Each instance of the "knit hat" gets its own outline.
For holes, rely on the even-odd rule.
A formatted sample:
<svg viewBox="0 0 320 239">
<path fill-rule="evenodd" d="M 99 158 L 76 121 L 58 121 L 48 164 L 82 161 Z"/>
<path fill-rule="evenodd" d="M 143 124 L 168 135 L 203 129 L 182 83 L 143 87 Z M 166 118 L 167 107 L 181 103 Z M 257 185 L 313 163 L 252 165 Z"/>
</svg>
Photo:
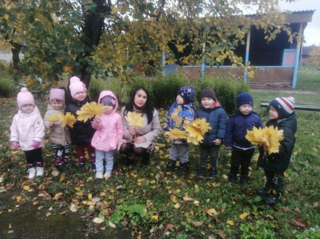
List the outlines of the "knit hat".
<svg viewBox="0 0 320 239">
<path fill-rule="evenodd" d="M 114 108 L 116 101 L 113 97 L 109 96 L 106 96 L 101 99 L 101 103 L 109 105 L 112 105 Z"/>
<path fill-rule="evenodd" d="M 70 78 L 70 83 L 69 87 L 70 91 L 72 97 L 74 98 L 75 94 L 79 92 L 87 92 L 87 89 L 84 83 L 80 81 L 81 80 L 77 77 L 75 76 Z"/>
<path fill-rule="evenodd" d="M 17 96 L 17 100 L 18 106 L 19 108 L 24 105 L 30 104 L 35 105 L 34 97 L 33 96 L 27 89 L 28 88 L 23 87 L 20 91 Z"/>
<path fill-rule="evenodd" d="M 254 102 L 252 97 L 249 93 L 245 92 L 241 92 L 237 97 L 237 108 L 238 108 L 242 105 L 246 104 L 250 104 L 252 107 Z"/>
<path fill-rule="evenodd" d="M 188 86 L 183 86 L 185 87 L 180 88 L 177 93 L 178 94 L 184 99 L 185 104 L 187 104 L 193 101 L 194 95 L 195 95 L 195 91 L 192 87 Z"/>
<path fill-rule="evenodd" d="M 57 99 L 63 102 L 65 102 L 65 91 L 63 89 L 53 88 L 50 91 L 50 103 L 53 99 Z"/>
<path fill-rule="evenodd" d="M 273 106 L 276 111 L 277 111 L 278 115 L 278 119 L 283 119 L 289 117 L 294 111 L 294 107 L 295 101 L 293 97 L 291 96 L 289 97 L 281 97 L 273 99 L 270 103 L 269 106 Z"/>
<path fill-rule="evenodd" d="M 201 92 L 199 97 L 200 99 L 200 100 L 205 97 L 207 97 L 213 99 L 215 101 L 216 101 L 216 97 L 215 93 L 213 89 L 209 87 L 204 88 Z"/>
</svg>

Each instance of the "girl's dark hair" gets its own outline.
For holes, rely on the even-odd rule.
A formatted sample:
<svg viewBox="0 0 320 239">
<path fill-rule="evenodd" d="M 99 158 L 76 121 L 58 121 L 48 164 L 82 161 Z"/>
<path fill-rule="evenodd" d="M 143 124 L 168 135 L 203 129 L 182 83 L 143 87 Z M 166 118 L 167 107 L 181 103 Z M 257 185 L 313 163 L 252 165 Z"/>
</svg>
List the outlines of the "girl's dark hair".
<svg viewBox="0 0 320 239">
<path fill-rule="evenodd" d="M 137 87 L 133 92 L 133 93 L 130 100 L 127 104 L 125 108 L 126 115 L 128 111 L 132 112 L 134 109 L 134 99 L 136 94 L 138 90 L 142 90 L 146 93 L 147 97 L 147 100 L 144 107 L 143 108 L 142 113 L 146 113 L 148 121 L 148 124 L 152 123 L 153 117 L 154 108 L 150 102 L 150 96 L 147 90 L 143 87 Z"/>
</svg>

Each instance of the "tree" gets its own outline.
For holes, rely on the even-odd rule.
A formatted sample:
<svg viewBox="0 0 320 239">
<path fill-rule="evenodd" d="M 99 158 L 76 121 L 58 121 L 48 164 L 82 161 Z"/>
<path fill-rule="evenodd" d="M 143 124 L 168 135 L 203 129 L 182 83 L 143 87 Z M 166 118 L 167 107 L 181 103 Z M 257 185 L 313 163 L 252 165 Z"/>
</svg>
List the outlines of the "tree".
<svg viewBox="0 0 320 239">
<path fill-rule="evenodd" d="M 121 80 L 129 81 L 132 74 L 131 70 L 136 64 L 145 63 L 152 61 L 156 67 L 151 69 L 161 72 L 163 52 L 166 52 L 166 63 L 172 63 L 177 61 L 183 64 L 195 64 L 200 65 L 204 59 L 212 65 L 222 65 L 227 58 L 234 66 L 251 67 L 244 65 L 243 59 L 234 54 L 235 47 L 239 44 L 244 44 L 246 34 L 251 24 L 264 29 L 267 41 L 273 40 L 281 30 L 287 31 L 291 41 L 293 37 L 285 21 L 285 15 L 279 12 L 272 7 L 278 4 L 278 0 L 172 0 L 159 0 L 155 1 L 141 0 L 128 1 L 124 0 L 113 1 L 109 0 L 30 0 L 26 1 L 6 0 L 0 6 L 0 20 L 6 20 L 6 25 L 1 25 L 1 42 L 11 47 L 11 36 L 7 31 L 20 30 L 18 35 L 28 47 L 26 56 L 22 63 L 24 74 L 32 74 L 41 75 L 45 81 L 53 81 L 58 79 L 57 74 L 66 71 L 79 76 L 88 85 L 92 74 L 97 74 L 105 76 L 111 73 Z M 244 15 L 249 8 L 259 5 L 255 13 L 257 17 L 248 17 Z M 183 53 L 185 49 L 189 50 L 189 55 L 181 54 L 177 60 L 174 51 Z M 19 9 L 19 13 L 15 12 L 12 7 Z M 143 68 L 149 67 L 146 63 Z"/>
</svg>

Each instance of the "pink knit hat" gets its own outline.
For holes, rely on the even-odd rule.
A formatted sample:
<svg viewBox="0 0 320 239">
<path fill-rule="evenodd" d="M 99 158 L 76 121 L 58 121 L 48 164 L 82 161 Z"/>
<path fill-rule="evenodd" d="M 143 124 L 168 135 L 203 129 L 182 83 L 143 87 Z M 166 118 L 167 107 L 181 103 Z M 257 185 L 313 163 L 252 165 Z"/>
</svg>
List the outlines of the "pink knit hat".
<svg viewBox="0 0 320 239">
<path fill-rule="evenodd" d="M 65 91 L 63 89 L 53 88 L 50 91 L 50 103 L 53 99 L 57 99 L 63 102 L 65 102 Z"/>
<path fill-rule="evenodd" d="M 35 105 L 34 97 L 33 96 L 27 89 L 28 88 L 23 87 L 19 93 L 18 92 L 17 99 L 18 107 L 20 108 L 21 106 L 29 104 Z"/>
<path fill-rule="evenodd" d="M 81 80 L 77 77 L 75 76 L 70 78 L 70 83 L 69 87 L 70 91 L 72 97 L 74 98 L 74 95 L 79 92 L 87 92 L 87 89 L 84 83 L 80 81 Z"/>
</svg>

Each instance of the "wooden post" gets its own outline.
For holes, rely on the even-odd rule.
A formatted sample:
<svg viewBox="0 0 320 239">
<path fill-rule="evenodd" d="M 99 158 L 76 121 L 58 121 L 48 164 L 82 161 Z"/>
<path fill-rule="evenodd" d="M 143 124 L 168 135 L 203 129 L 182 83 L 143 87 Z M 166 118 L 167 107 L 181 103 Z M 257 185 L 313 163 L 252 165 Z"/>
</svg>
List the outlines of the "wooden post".
<svg viewBox="0 0 320 239">
<path fill-rule="evenodd" d="M 250 45 L 251 31 L 251 25 L 250 27 L 247 34 L 246 45 L 245 63 L 245 66 L 249 60 Z M 244 75 L 244 83 L 247 83 L 247 74 L 248 72 L 246 68 Z"/>
<path fill-rule="evenodd" d="M 299 65 L 299 61 L 300 51 L 302 43 L 302 39 L 300 43 L 299 41 L 297 42 L 296 53 L 294 67 L 294 71 L 292 84 L 292 88 L 296 88 L 297 77 Z M 298 36 L 301 40 L 302 36 L 303 23 L 300 23 Z"/>
</svg>

